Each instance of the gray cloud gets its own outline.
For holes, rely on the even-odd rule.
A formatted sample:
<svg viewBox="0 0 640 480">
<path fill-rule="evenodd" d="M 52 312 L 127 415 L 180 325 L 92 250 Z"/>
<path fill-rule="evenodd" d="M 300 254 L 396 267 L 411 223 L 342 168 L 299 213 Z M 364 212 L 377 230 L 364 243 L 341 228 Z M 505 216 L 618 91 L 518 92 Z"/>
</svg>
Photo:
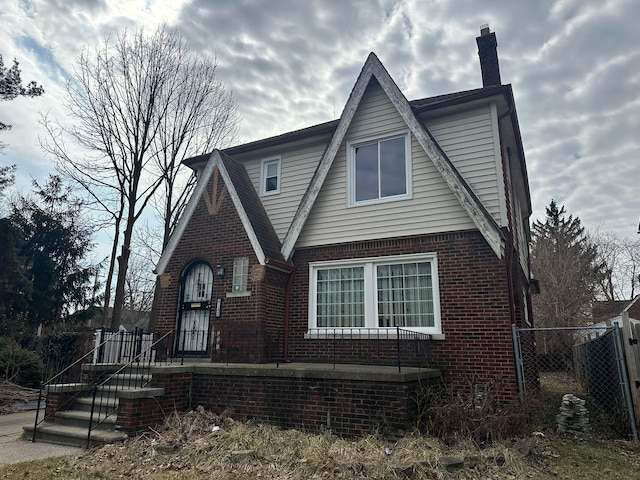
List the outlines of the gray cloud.
<svg viewBox="0 0 640 480">
<path fill-rule="evenodd" d="M 3 104 L 3 111 L 20 120 L 4 141 L 12 143 L 2 163 L 25 161 L 32 171 L 40 173 L 48 167 L 36 147 L 38 129 L 34 125 L 37 107 L 63 117 L 59 82 L 84 45 L 96 45 L 106 34 L 132 30 L 144 24 L 148 30 L 165 20 L 179 28 L 199 54 L 217 58 L 220 77 L 237 96 L 242 116 L 242 134 L 247 141 L 326 121 L 339 115 L 368 53 L 374 50 L 409 99 L 480 87 L 481 83 L 475 39 L 481 25 L 487 23 L 497 33 L 502 82 L 513 84 L 531 184 L 534 217 L 542 217 L 551 197 L 564 204 L 569 212 L 580 217 L 585 225 L 634 234 L 640 215 L 638 188 L 640 184 L 640 71 L 639 34 L 640 3 L 634 0 L 568 0 L 516 1 L 434 0 L 324 1 L 262 0 L 226 1 L 197 0 L 178 2 L 163 0 L 135 2 L 36 0 L 17 4 L 10 2 L 0 15 L 7 32 L 0 32 L 0 43 L 9 49 L 2 54 L 19 57 L 26 78 L 42 79 L 48 94 L 35 102 Z"/>
</svg>

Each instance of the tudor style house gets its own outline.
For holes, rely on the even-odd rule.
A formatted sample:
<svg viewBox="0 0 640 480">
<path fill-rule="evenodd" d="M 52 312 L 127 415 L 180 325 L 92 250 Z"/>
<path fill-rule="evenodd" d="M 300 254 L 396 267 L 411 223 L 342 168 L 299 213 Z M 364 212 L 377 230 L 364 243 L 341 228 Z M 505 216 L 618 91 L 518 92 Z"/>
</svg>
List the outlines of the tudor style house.
<svg viewBox="0 0 640 480">
<path fill-rule="evenodd" d="M 512 342 L 512 325 L 531 326 L 529 250 L 531 203 L 524 155 L 511 85 L 501 85 L 495 35 L 486 27 L 477 39 L 483 83 L 482 88 L 408 101 L 374 53 L 368 56 L 339 119 L 192 158 L 184 162 L 197 173 L 198 183 L 157 266 L 158 286 L 153 324 L 156 334 L 175 332 L 170 354 L 236 363 L 318 362 L 319 340 L 330 339 L 333 354 L 351 364 L 382 364 L 393 361 L 391 343 L 401 330 L 430 336 L 430 365 L 440 371 L 446 384 L 461 390 L 472 384 L 495 385 L 504 400 L 517 399 L 516 365 Z"/>
</svg>

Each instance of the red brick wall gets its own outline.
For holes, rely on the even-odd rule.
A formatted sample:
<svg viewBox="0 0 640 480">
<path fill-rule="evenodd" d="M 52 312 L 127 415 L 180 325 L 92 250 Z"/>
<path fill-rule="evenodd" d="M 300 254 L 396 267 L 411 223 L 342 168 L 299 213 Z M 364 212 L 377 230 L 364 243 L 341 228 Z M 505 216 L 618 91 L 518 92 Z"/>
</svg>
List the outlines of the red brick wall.
<svg viewBox="0 0 640 480">
<path fill-rule="evenodd" d="M 135 436 L 152 426 L 162 423 L 165 417 L 175 411 L 184 411 L 191 407 L 192 374 L 187 367 L 182 371 L 168 370 L 165 374 L 159 369 L 153 372 L 151 387 L 164 388 L 164 395 L 153 398 L 140 398 L 130 399 L 121 397 L 119 401 L 117 427 L 129 436 Z"/>
<path fill-rule="evenodd" d="M 194 375 L 193 404 L 220 412 L 226 410 L 229 415 L 238 420 L 254 419 L 276 424 L 285 428 L 296 428 L 316 431 L 322 428 L 329 428 L 338 435 L 356 436 L 375 431 L 387 434 L 397 434 L 412 429 L 417 419 L 417 393 L 421 386 L 419 381 L 401 382 L 378 382 L 374 381 L 296 378 L 199 375 Z"/>
<path fill-rule="evenodd" d="M 442 330 L 446 340 L 433 341 L 433 356 L 434 366 L 443 370 L 445 383 L 458 392 L 471 396 L 474 384 L 488 383 L 501 400 L 509 401 L 516 398 L 517 387 L 512 342 L 511 325 L 505 260 L 499 260 L 478 231 L 465 232 L 362 242 L 303 249 L 298 249 L 293 258 L 297 271 L 292 294 L 294 301 L 291 307 L 290 356 L 293 360 L 304 360 L 307 348 L 313 342 L 303 338 L 308 326 L 308 293 L 309 281 L 308 262 L 430 252 L 437 252 Z M 349 349 L 350 345 L 343 343 L 342 348 Z"/>
<path fill-rule="evenodd" d="M 442 326 L 446 339 L 433 342 L 434 366 L 443 369 L 447 383 L 459 391 L 470 395 L 474 384 L 489 384 L 505 399 L 515 398 L 517 393 L 511 333 L 511 322 L 505 260 L 499 260 L 478 231 L 360 242 L 297 250 L 293 258 L 296 270 L 291 296 L 289 341 L 289 360 L 312 360 L 317 343 L 303 338 L 308 326 L 308 262 L 315 261 L 433 252 L 437 252 Z M 220 333 L 218 349 L 213 348 L 207 353 L 216 361 L 264 362 L 274 360 L 279 350 L 278 334 L 284 321 L 284 297 L 288 274 L 259 265 L 251 245 L 228 194 L 216 215 L 209 215 L 203 200 L 198 206 L 160 281 L 155 330 L 158 335 L 175 328 L 178 306 L 180 276 L 192 261 L 203 260 L 214 266 L 222 263 L 226 269 L 225 277 L 214 281 L 213 300 L 223 298 L 222 318 L 212 318 L 213 330 Z M 227 298 L 225 294 L 231 291 L 233 259 L 240 256 L 248 256 L 250 275 L 248 286 L 252 296 Z M 394 345 L 383 343 L 376 353 L 381 361 L 393 360 Z M 337 345 L 344 353 L 355 353 L 354 344 L 343 341 Z M 521 295 L 519 274 L 514 276 L 516 298 Z M 521 324 L 522 306 L 519 300 L 516 309 L 516 320 Z M 357 357 L 367 360 L 372 352 L 368 348 Z"/>
<path fill-rule="evenodd" d="M 284 293 L 287 275 L 273 269 L 260 265 L 231 199 L 227 192 L 218 212 L 214 215 L 210 215 L 203 199 L 197 206 L 187 227 L 164 272 L 160 277 L 160 284 L 154 330 L 158 336 L 176 328 L 181 275 L 193 261 L 206 261 L 213 267 L 221 263 L 226 269 L 224 278 L 215 277 L 214 281 L 211 314 L 211 338 L 208 356 L 221 361 L 263 362 L 275 357 L 274 325 L 282 324 L 284 312 Z M 233 260 L 237 257 L 249 257 L 249 276 L 247 288 L 251 296 L 226 298 L 226 293 L 232 291 L 233 271 Z M 222 299 L 222 316 L 215 319 L 215 303 L 218 298 Z M 218 185 L 223 185 L 222 178 L 219 176 Z M 210 195 L 213 179 L 207 191 Z M 217 340 L 213 332 L 219 332 Z"/>
</svg>

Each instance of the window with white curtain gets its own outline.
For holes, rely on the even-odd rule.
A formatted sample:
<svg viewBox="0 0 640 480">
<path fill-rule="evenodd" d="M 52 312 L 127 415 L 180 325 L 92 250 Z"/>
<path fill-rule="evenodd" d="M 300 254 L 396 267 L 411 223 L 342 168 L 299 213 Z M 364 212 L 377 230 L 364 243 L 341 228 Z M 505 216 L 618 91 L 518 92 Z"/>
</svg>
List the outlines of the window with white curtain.
<svg viewBox="0 0 640 480">
<path fill-rule="evenodd" d="M 369 258 L 328 262 L 315 262 L 310 264 L 310 289 L 309 328 L 376 328 L 380 329 L 400 327 L 427 333 L 441 333 L 437 273 L 437 259 L 435 254 L 427 254 Z"/>
</svg>

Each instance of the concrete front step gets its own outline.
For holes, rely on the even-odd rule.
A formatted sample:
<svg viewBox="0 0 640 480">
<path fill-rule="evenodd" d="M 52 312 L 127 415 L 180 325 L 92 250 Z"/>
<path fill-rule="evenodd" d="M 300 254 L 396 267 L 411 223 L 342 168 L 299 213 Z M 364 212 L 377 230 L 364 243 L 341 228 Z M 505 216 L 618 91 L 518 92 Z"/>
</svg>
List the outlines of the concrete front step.
<svg viewBox="0 0 640 480">
<path fill-rule="evenodd" d="M 117 409 L 118 404 L 118 400 L 116 398 L 108 396 L 109 397 L 97 397 L 95 403 L 94 407 L 94 411 L 100 411 L 109 410 L 109 411 Z M 79 397 L 74 400 L 73 410 L 78 411 L 90 412 L 92 407 L 93 400 L 92 397 Z"/>
<path fill-rule="evenodd" d="M 73 399 L 72 409 L 55 412 L 53 421 L 46 421 L 37 426 L 35 441 L 80 447 L 84 448 L 107 443 L 112 443 L 125 440 L 128 436 L 123 432 L 117 431 L 117 411 L 120 398 L 131 399 L 160 397 L 164 395 L 164 389 L 160 388 L 139 386 L 150 382 L 151 378 L 149 374 L 127 373 L 123 375 L 114 375 L 108 384 L 98 387 L 94 402 L 92 386 L 82 383 L 72 383 L 49 386 L 49 394 L 62 394 L 74 392 L 79 396 Z M 23 427 L 25 438 L 29 439 L 33 438 L 34 425 L 28 425 Z M 87 445 L 89 423 L 92 407 L 94 412 L 90 441 L 90 445 Z"/>
<path fill-rule="evenodd" d="M 37 426 L 35 441 L 40 442 L 52 443 L 62 445 L 74 446 L 84 448 L 99 445 L 123 441 L 127 438 L 126 434 L 122 432 L 101 430 L 97 429 L 92 431 L 88 446 L 88 428 L 56 424 L 55 422 L 45 422 Z M 23 426 L 25 438 L 31 439 L 33 435 L 33 426 Z"/>
<path fill-rule="evenodd" d="M 88 427 L 91 415 L 90 411 L 78 410 L 68 410 L 66 411 L 58 411 L 55 415 L 55 423 L 64 426 L 73 426 L 87 429 Z M 117 414 L 115 410 L 111 410 L 108 416 L 103 412 L 94 411 L 92 425 L 93 429 L 108 430 L 114 431 L 117 419 Z"/>
</svg>

